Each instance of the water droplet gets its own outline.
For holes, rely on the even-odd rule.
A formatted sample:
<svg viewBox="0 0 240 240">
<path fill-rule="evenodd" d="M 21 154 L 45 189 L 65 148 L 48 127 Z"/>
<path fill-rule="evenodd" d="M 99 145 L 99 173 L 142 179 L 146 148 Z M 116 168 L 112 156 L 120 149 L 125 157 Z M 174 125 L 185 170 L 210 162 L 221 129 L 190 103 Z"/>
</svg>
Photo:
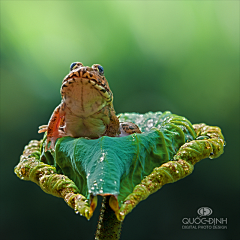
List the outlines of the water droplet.
<svg viewBox="0 0 240 240">
<path fill-rule="evenodd" d="M 150 130 L 153 126 L 153 119 L 151 119 L 147 121 L 147 126 Z"/>
<path fill-rule="evenodd" d="M 106 153 L 104 152 L 102 152 L 102 154 L 100 158 L 100 162 L 104 161 Z"/>
<path fill-rule="evenodd" d="M 103 190 L 100 190 L 99 193 L 103 193 Z"/>
<path fill-rule="evenodd" d="M 76 214 L 80 213 L 78 212 L 80 211 L 75 211 Z"/>
</svg>

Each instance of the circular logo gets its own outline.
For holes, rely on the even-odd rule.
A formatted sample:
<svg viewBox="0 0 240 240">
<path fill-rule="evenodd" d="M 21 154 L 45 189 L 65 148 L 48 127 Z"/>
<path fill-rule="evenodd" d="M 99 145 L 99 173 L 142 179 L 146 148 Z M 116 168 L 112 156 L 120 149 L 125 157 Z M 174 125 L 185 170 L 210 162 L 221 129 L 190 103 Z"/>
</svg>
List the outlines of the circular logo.
<svg viewBox="0 0 240 240">
<path fill-rule="evenodd" d="M 210 216 L 212 213 L 213 212 L 211 208 L 207 207 L 202 207 L 198 209 L 197 212 L 200 216 Z"/>
</svg>

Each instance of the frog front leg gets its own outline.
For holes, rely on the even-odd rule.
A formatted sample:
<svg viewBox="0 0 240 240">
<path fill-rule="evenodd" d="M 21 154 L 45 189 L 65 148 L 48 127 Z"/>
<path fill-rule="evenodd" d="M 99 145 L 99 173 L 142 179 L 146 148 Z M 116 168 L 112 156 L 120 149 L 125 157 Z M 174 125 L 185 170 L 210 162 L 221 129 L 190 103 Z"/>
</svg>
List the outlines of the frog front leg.
<svg viewBox="0 0 240 240">
<path fill-rule="evenodd" d="M 47 130 L 47 138 L 46 142 L 45 151 L 49 150 L 48 149 L 54 149 L 55 143 L 57 139 L 62 137 L 66 135 L 65 134 L 63 131 L 59 130 L 59 127 L 63 125 L 64 121 L 65 111 L 64 112 L 65 105 L 66 104 L 62 103 L 60 105 L 56 107 L 49 121 L 48 125 L 43 125 L 39 127 L 40 131 L 39 129 L 38 133 L 46 132 Z M 48 148 L 48 143 L 51 142 L 50 147 Z"/>
<path fill-rule="evenodd" d="M 131 122 L 120 122 L 120 132 L 119 137 L 127 136 L 134 133 L 141 133 L 141 132 L 138 126 L 135 124 Z"/>
</svg>

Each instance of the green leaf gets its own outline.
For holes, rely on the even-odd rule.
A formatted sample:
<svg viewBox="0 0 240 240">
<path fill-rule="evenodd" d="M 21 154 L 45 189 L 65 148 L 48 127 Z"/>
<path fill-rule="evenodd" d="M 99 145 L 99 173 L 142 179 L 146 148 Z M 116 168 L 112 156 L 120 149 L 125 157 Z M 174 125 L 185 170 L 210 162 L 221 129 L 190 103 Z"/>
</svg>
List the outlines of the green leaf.
<svg viewBox="0 0 240 240">
<path fill-rule="evenodd" d="M 126 113 L 120 116 L 120 121 L 130 121 L 136 123 L 143 133 L 139 134 L 134 134 L 123 137 L 111 137 L 105 136 L 98 139 L 75 138 L 67 137 L 58 139 L 55 148 L 54 163 L 59 172 L 69 177 L 77 186 L 81 193 L 89 199 L 93 196 L 98 195 L 105 195 L 109 194 L 117 196 L 119 207 L 123 203 L 124 199 L 131 193 L 136 185 L 140 183 L 142 179 L 151 173 L 155 167 L 158 167 L 172 159 L 179 149 L 184 143 L 195 139 L 196 135 L 191 123 L 185 118 L 167 112 L 163 113 L 159 112 L 155 113 L 150 112 L 145 114 L 139 114 L 135 113 L 131 114 Z"/>
</svg>

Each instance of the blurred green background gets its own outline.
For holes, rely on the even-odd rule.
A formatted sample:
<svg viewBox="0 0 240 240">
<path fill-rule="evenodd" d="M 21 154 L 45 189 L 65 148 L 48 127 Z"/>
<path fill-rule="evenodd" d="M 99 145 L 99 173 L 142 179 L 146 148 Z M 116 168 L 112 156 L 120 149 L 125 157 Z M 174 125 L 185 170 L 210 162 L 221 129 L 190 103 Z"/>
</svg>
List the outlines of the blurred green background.
<svg viewBox="0 0 240 240">
<path fill-rule="evenodd" d="M 100 63 L 104 68 L 106 77 L 114 94 L 114 105 L 117 113 L 126 112 L 170 111 L 187 118 L 193 123 L 203 123 L 221 127 L 227 143 L 224 155 L 214 160 L 207 159 L 197 164 L 192 175 L 176 183 L 167 185 L 137 206 L 125 219 L 122 231 L 122 240 L 169 240 L 182 239 L 186 240 L 199 239 L 213 240 L 240 239 L 239 228 L 239 114 L 239 1 L 75 1 L 1 1 L 1 182 L 1 240 L 56 239 L 93 239 L 98 218 L 100 202 L 93 217 L 89 222 L 75 213 L 62 200 L 46 194 L 35 184 L 22 181 L 15 176 L 13 169 L 17 163 L 25 145 L 32 139 L 41 139 L 42 135 L 37 134 L 38 126 L 47 123 L 53 110 L 60 102 L 60 95 L 59 91 L 62 80 L 69 71 L 70 62 L 81 61 L 85 66 Z M 183 217 L 197 217 L 197 208 L 208 205 L 213 211 L 212 217 L 228 218 L 228 230 L 182 230 L 182 221 Z"/>
</svg>

